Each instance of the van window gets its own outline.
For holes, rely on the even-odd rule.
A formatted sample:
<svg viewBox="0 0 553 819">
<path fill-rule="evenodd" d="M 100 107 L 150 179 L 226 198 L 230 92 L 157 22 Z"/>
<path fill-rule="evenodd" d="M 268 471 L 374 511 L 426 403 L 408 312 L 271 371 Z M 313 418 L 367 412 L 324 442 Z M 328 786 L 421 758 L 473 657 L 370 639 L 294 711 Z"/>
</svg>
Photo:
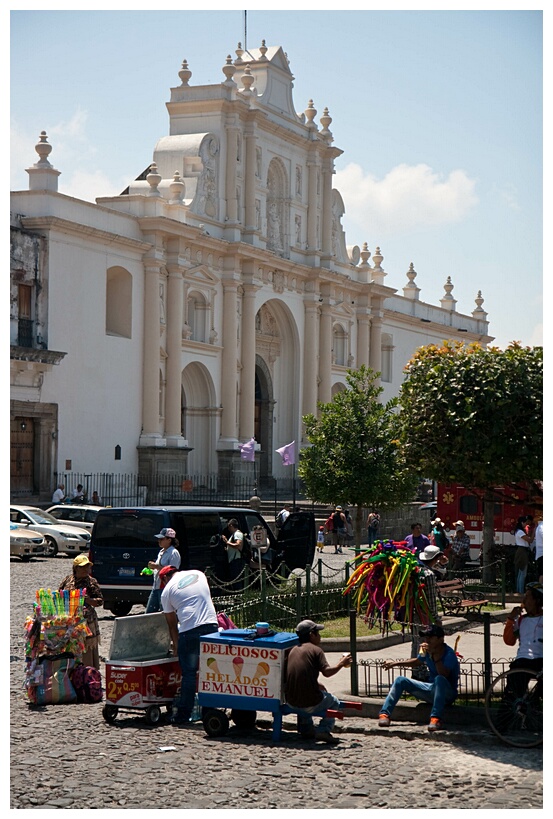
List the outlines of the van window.
<svg viewBox="0 0 553 819">
<path fill-rule="evenodd" d="M 459 509 L 461 514 L 478 514 L 478 498 L 473 495 L 466 495 L 460 497 L 459 502 Z"/>
<path fill-rule="evenodd" d="M 171 526 L 175 529 L 180 546 L 186 544 L 186 549 L 180 549 L 183 560 L 186 553 L 186 568 L 204 570 L 206 566 L 206 560 L 210 552 L 210 541 L 213 536 L 220 534 L 220 522 L 218 513 L 202 513 L 192 514 L 170 513 Z M 185 567 L 181 563 L 181 568 Z"/>
<path fill-rule="evenodd" d="M 159 533 L 164 526 L 164 511 L 151 511 L 123 510 L 116 512 L 98 515 L 95 522 L 94 540 L 97 544 L 103 540 L 111 540 L 110 545 L 119 545 L 123 548 L 127 545 L 125 541 L 129 539 L 142 541 L 150 545 L 155 544 L 155 535 Z"/>
</svg>

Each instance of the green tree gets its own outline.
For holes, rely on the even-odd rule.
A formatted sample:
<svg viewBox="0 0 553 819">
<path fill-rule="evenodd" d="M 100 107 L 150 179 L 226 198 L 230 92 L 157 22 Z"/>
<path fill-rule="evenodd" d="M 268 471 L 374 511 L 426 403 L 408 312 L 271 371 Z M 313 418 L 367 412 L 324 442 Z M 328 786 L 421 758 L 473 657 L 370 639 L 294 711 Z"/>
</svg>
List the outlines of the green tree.
<svg viewBox="0 0 553 819">
<path fill-rule="evenodd" d="M 315 502 L 355 505 L 355 543 L 360 546 L 363 521 L 363 507 L 392 508 L 412 499 L 420 476 L 407 468 L 400 445 L 397 407 L 399 402 L 395 398 L 384 404 L 377 401 L 383 389 L 375 384 L 377 373 L 364 366 L 357 371 L 348 370 L 346 377 L 348 388 L 335 395 L 331 402 L 318 404 L 319 418 L 311 414 L 303 417 L 307 439 L 311 445 L 301 451 L 298 472 L 305 484 L 309 495 Z"/>
<path fill-rule="evenodd" d="M 541 480 L 543 468 L 543 428 L 542 423 L 543 351 L 541 347 L 528 348 L 514 341 L 504 350 L 494 347 L 486 349 L 475 343 L 468 345 L 458 342 L 444 342 L 443 346 L 430 345 L 419 349 L 406 367 L 406 376 L 400 391 L 402 439 L 408 463 L 423 474 L 441 482 L 457 482 L 469 488 L 484 490 L 483 558 L 485 566 L 489 566 L 494 539 L 493 524 L 493 487 L 504 483 Z M 485 572 L 485 579 L 492 579 L 493 569 Z"/>
</svg>

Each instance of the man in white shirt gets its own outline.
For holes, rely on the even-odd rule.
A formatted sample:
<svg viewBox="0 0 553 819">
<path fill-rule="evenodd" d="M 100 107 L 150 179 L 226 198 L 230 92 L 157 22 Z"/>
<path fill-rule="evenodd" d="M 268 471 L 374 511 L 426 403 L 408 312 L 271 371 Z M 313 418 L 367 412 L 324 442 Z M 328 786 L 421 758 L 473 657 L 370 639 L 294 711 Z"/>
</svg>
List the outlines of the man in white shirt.
<svg viewBox="0 0 553 819">
<path fill-rule="evenodd" d="M 53 494 L 52 498 L 52 502 L 56 504 L 58 503 L 62 503 L 65 497 L 64 488 L 64 484 L 59 484 Z"/>
<path fill-rule="evenodd" d="M 218 631 L 217 617 L 206 576 L 199 570 L 178 571 L 174 566 L 170 565 L 160 569 L 159 576 L 162 590 L 161 603 L 171 638 L 173 655 L 178 657 L 182 675 L 180 699 L 176 715 L 173 719 L 173 724 L 180 726 L 190 725 L 196 690 L 196 676 L 199 665 L 200 647 L 200 636 Z"/>
<path fill-rule="evenodd" d="M 242 551 L 243 549 L 244 535 L 239 528 L 239 522 L 234 518 L 228 521 L 228 529 L 230 533 L 230 538 L 223 534 L 221 537 L 226 549 L 229 568 L 229 580 L 232 584 L 231 589 L 238 589 L 237 577 L 241 574 L 243 567 Z"/>
</svg>

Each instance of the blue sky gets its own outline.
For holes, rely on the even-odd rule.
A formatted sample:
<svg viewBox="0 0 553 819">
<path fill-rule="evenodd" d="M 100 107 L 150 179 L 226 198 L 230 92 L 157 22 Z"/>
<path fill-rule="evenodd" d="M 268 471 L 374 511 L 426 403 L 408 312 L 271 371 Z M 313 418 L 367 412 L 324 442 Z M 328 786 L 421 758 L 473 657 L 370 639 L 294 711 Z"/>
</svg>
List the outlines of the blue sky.
<svg viewBox="0 0 553 819">
<path fill-rule="evenodd" d="M 247 11 L 247 46 L 281 45 L 291 61 L 296 111 L 303 112 L 312 98 L 319 116 L 328 106 L 335 145 L 345 152 L 337 161 L 334 185 L 344 197 L 346 243 L 381 247 L 388 284 L 402 292 L 410 262 L 414 262 L 421 300 L 439 304 L 446 278 L 451 275 L 459 313 L 472 313 L 477 293 L 481 289 L 495 343 L 502 348 L 514 339 L 528 345 L 542 344 L 542 194 L 542 13 L 538 10 L 437 11 L 375 10 Z M 166 104 L 171 86 L 179 85 L 178 71 L 186 58 L 192 71 L 191 84 L 220 83 L 224 78 L 221 67 L 244 38 L 244 11 L 225 5 L 226 11 L 173 10 L 129 11 L 19 10 L 11 3 L 11 189 L 28 188 L 26 169 L 38 159 L 33 149 L 41 130 L 46 130 L 53 148 L 50 160 L 61 173 L 59 191 L 89 200 L 121 192 L 151 161 L 156 140 L 169 132 Z"/>
</svg>

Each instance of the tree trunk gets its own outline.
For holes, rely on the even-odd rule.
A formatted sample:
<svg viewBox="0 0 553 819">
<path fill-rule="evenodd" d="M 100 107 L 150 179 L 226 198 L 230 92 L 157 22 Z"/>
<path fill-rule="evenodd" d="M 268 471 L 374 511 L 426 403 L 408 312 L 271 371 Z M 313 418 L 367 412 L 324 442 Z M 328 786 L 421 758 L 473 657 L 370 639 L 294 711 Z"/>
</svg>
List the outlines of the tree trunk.
<svg viewBox="0 0 553 819">
<path fill-rule="evenodd" d="M 487 583 L 493 583 L 495 580 L 495 567 L 493 564 L 493 548 L 495 540 L 494 519 L 494 507 L 495 501 L 492 491 L 486 491 L 483 501 L 483 507 L 484 515 L 482 544 L 483 566 L 483 580 Z"/>
</svg>

